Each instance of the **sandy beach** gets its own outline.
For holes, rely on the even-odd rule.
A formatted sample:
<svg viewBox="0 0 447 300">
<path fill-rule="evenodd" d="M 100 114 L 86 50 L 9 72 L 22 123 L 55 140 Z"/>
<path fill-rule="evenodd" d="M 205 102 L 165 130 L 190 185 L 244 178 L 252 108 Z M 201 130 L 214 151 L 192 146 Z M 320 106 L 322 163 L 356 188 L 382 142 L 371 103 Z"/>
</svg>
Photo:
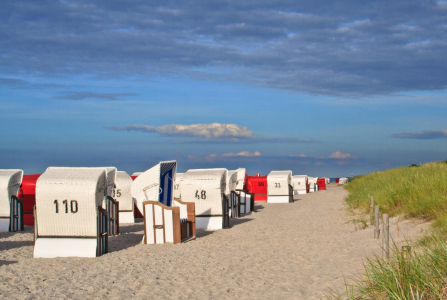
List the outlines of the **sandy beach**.
<svg viewBox="0 0 447 300">
<path fill-rule="evenodd" d="M 373 238 L 372 228 L 356 229 L 344 205 L 345 189 L 330 183 L 328 190 L 297 196 L 293 204 L 269 204 L 257 201 L 254 213 L 236 220 L 231 220 L 232 228 L 218 231 L 198 231 L 196 240 L 184 244 L 170 245 L 140 245 L 143 234 L 143 222 L 121 226 L 121 235 L 109 238 L 109 253 L 96 259 L 78 258 L 32 259 L 33 241 L 32 227 L 27 227 L 25 232 L 0 234 L 0 297 L 23 299 L 88 299 L 96 298 L 121 299 L 132 298 L 143 299 L 320 299 L 332 289 L 344 290 L 344 276 L 351 277 L 362 270 L 362 258 L 367 255 L 381 254 L 381 242 Z M 392 218 L 390 231 L 393 238 L 398 240 L 421 233 L 429 225 L 405 221 L 395 224 L 397 220 Z M 396 231 L 399 225 L 399 237 Z"/>
</svg>

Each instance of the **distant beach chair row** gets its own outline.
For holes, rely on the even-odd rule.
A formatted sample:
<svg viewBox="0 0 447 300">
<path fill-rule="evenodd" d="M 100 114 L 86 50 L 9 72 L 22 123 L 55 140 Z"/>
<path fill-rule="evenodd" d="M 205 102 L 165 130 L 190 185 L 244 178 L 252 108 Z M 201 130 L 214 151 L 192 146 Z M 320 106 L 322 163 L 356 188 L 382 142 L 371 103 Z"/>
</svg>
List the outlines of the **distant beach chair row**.
<svg viewBox="0 0 447 300">
<path fill-rule="evenodd" d="M 177 173 L 177 161 L 164 161 L 144 172 L 133 173 L 131 177 L 125 171 L 119 171 L 114 167 L 81 168 L 67 167 L 49 167 L 43 174 L 23 175 L 23 170 L 0 170 L 0 185 L 3 189 L 0 199 L 0 231 L 18 231 L 24 229 L 24 224 L 34 226 L 34 257 L 95 257 L 108 253 L 108 237 L 119 234 L 119 223 L 135 223 L 135 216 L 143 217 L 144 231 L 143 244 L 185 243 L 196 238 L 196 229 L 217 230 L 231 227 L 230 220 L 254 212 L 254 201 L 266 201 L 270 203 L 292 203 L 294 194 L 303 194 L 318 190 L 318 186 L 325 188 L 326 178 L 314 178 L 303 175 L 292 176 L 292 171 L 272 171 L 268 176 L 247 176 L 245 168 L 229 171 L 225 169 L 195 169 L 182 173 Z"/>
</svg>

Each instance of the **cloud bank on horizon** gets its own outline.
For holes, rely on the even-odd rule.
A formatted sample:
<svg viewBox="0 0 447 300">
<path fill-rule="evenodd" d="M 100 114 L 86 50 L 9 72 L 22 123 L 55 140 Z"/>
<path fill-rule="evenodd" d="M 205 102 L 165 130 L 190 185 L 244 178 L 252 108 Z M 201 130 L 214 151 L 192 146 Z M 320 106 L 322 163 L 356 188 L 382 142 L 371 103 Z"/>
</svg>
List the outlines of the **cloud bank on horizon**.
<svg viewBox="0 0 447 300">
<path fill-rule="evenodd" d="M 447 129 L 434 129 L 432 130 L 426 130 L 419 132 L 407 132 L 395 134 L 392 135 L 393 138 L 410 139 L 428 140 L 437 139 L 443 139 L 447 138 Z"/>
<path fill-rule="evenodd" d="M 249 85 L 292 90 L 313 94 L 344 96 L 360 96 L 420 90 L 434 90 L 447 88 L 445 77 L 447 70 L 447 12 L 445 1 L 422 1 L 410 0 L 353 2 L 347 0 L 319 2 L 309 0 L 296 2 L 285 0 L 273 1 L 251 1 L 219 0 L 207 2 L 194 0 L 180 1 L 101 1 L 97 0 L 57 1 L 44 0 L 37 3 L 24 0 L 0 1 L 0 17 L 3 21 L 0 32 L 0 63 L 1 85 L 21 85 L 16 76 L 23 74 L 53 76 L 78 74 L 109 78 L 127 76 L 160 77 L 179 76 L 191 79 L 242 82 Z"/>
</svg>

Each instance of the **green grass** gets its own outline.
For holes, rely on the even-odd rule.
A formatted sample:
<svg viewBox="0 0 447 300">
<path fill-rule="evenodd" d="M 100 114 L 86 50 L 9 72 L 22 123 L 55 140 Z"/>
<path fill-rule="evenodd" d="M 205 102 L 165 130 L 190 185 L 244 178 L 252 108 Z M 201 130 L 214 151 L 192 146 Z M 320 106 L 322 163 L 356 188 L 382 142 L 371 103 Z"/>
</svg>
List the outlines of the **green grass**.
<svg viewBox="0 0 447 300">
<path fill-rule="evenodd" d="M 353 208 L 362 210 L 366 215 L 369 211 L 370 199 L 369 195 L 374 196 L 375 204 L 380 206 L 381 213 L 388 213 L 392 216 L 399 215 L 403 215 L 408 217 L 423 218 L 429 220 L 434 220 L 433 225 L 443 233 L 447 233 L 447 162 L 438 162 L 421 165 L 417 167 L 403 167 L 356 177 L 345 187 L 349 192 L 346 202 Z"/>
<path fill-rule="evenodd" d="M 411 256 L 404 261 L 398 248 L 394 247 L 389 259 L 381 257 L 366 258 L 364 262 L 365 274 L 355 278 L 353 284 L 346 284 L 346 288 L 345 292 L 341 293 L 337 291 L 333 291 L 328 299 L 393 299 L 397 300 L 412 299 L 424 300 L 439 299 L 447 299 L 447 242 L 442 238 L 433 236 L 425 239 L 424 245 L 420 245 L 413 250 Z"/>
</svg>

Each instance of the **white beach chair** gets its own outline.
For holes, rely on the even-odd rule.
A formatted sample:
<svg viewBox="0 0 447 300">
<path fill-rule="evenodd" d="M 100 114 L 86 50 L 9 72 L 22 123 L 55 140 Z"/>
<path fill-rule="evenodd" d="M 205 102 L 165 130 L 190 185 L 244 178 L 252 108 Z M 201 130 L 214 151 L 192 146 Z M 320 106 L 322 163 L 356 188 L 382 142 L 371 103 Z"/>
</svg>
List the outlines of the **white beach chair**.
<svg viewBox="0 0 447 300">
<path fill-rule="evenodd" d="M 267 201 L 269 203 L 293 203 L 292 171 L 271 171 L 267 177 L 267 196 L 268 194 Z"/>
<path fill-rule="evenodd" d="M 174 185 L 174 198 L 182 200 L 181 199 L 181 195 L 180 182 L 182 178 L 184 173 L 176 173 Z"/>
<path fill-rule="evenodd" d="M 131 194 L 131 188 L 133 181 L 131 177 L 124 171 L 117 171 L 116 176 L 116 184 L 115 182 L 116 187 L 114 191 L 113 196 L 119 203 L 119 223 L 135 223 L 134 212 L 134 202 L 133 198 Z"/>
<path fill-rule="evenodd" d="M 197 169 L 193 170 L 188 170 L 183 176 L 181 183 L 182 202 L 191 202 L 195 203 L 196 227 L 200 229 L 216 230 L 230 227 L 229 206 L 229 200 L 226 196 L 227 175 L 228 173 L 227 169 Z"/>
<path fill-rule="evenodd" d="M 182 202 L 174 199 L 174 179 L 176 176 L 176 161 L 166 161 L 160 163 L 139 175 L 133 182 L 131 188 L 131 194 L 138 208 L 144 214 L 144 221 L 145 235 L 142 242 L 146 244 L 175 243 L 184 242 L 195 238 L 195 218 L 190 215 L 194 215 L 194 204 L 185 204 Z"/>
<path fill-rule="evenodd" d="M 254 194 L 250 193 L 244 190 L 244 186 L 246 170 L 245 168 L 240 168 L 233 171 L 228 171 L 229 183 L 231 185 L 231 189 L 235 191 L 238 196 L 237 211 L 237 217 L 247 214 L 251 213 L 254 209 Z"/>
<path fill-rule="evenodd" d="M 238 218 L 239 216 L 239 209 L 240 197 L 238 193 L 236 193 L 237 175 L 237 171 L 227 171 L 227 175 L 226 190 L 225 194 L 226 196 L 229 200 L 229 214 L 231 218 Z"/>
<path fill-rule="evenodd" d="M 107 211 L 102 206 L 103 200 L 106 195 L 107 184 L 105 168 L 57 168 L 49 167 L 38 179 L 36 185 L 36 205 L 34 211 L 35 216 L 34 237 L 34 258 L 72 257 L 96 257 L 108 252 L 108 227 L 109 223 Z"/>
<path fill-rule="evenodd" d="M 307 192 L 307 175 L 295 175 L 292 177 L 294 193 L 295 195 L 300 194 L 306 194 Z"/>
<path fill-rule="evenodd" d="M 1 169 L 0 172 L 0 232 L 12 232 L 24 230 L 23 219 L 23 201 L 17 198 L 21 185 L 24 171 L 16 169 Z"/>
</svg>

